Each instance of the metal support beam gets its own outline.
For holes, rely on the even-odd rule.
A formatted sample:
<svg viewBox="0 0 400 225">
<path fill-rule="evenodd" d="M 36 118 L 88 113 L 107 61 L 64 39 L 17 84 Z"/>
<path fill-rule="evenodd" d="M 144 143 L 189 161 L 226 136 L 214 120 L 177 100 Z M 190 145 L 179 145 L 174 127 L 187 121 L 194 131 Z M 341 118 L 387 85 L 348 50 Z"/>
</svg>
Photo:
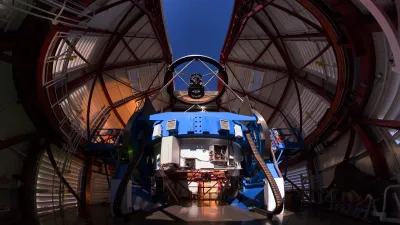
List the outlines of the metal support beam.
<svg viewBox="0 0 400 225">
<path fill-rule="evenodd" d="M 287 69 L 285 68 L 280 68 L 266 65 L 262 65 L 256 64 L 250 62 L 246 62 L 230 59 L 228 59 L 225 61 L 249 67 L 257 68 L 258 69 L 274 71 L 282 73 L 286 73 L 287 71 Z"/>
<path fill-rule="evenodd" d="M 258 98 L 248 94 L 249 93 L 246 93 L 236 89 L 234 89 L 232 90 L 244 96 L 248 96 L 250 99 L 258 102 L 272 109 L 276 109 L 274 108 L 276 107 Z"/>
<path fill-rule="evenodd" d="M 135 24 L 144 16 L 144 12 L 140 12 L 139 14 L 135 16 L 132 20 L 127 23 L 121 32 L 116 35 L 115 34 L 115 38 L 111 37 L 110 38 L 101 57 L 100 57 L 98 69 L 97 67 L 96 72 L 89 96 L 86 123 L 87 121 L 87 137 L 90 141 L 90 111 L 91 101 L 95 85 L 98 77 L 99 78 L 102 89 L 109 105 L 112 110 L 121 124 L 122 127 L 125 127 L 126 125 L 122 118 L 119 114 L 115 107 L 113 102 L 107 90 L 102 72 L 103 72 L 104 66 L 109 56 L 124 36 L 131 28 Z M 117 32 L 135 6 L 131 6 L 125 14 L 121 19 L 115 28 L 115 32 Z"/>
<path fill-rule="evenodd" d="M 96 16 L 95 15 L 108 10 L 112 8 L 122 4 L 129 1 L 130 0 L 118 0 L 120 1 L 116 1 L 112 3 L 106 5 L 102 7 L 101 7 L 88 15 L 92 16 Z"/>
<path fill-rule="evenodd" d="M 147 93 L 151 88 L 156 79 L 158 78 L 162 70 L 167 64 L 165 62 L 163 65 L 159 70 L 156 75 L 151 82 L 146 90 Z"/>
<path fill-rule="evenodd" d="M 295 74 L 294 77 L 298 83 L 299 83 L 306 87 L 312 91 L 316 94 L 323 98 L 323 99 L 329 103 L 332 103 L 334 96 L 322 87 L 312 82 L 304 77 Z"/>
<path fill-rule="evenodd" d="M 317 59 L 331 47 L 332 46 L 328 43 L 322 50 L 321 48 L 321 51 L 306 63 L 300 68 L 299 69 L 299 70 L 303 70 L 305 68 Z"/>
<path fill-rule="evenodd" d="M 304 197 L 308 199 L 309 200 L 311 200 L 309 195 L 304 192 L 304 190 L 299 187 L 293 182 L 285 176 L 284 175 L 284 179 L 287 181 L 294 187 L 304 195 Z"/>
<path fill-rule="evenodd" d="M 276 80 L 264 85 L 257 89 L 253 90 L 250 92 L 245 92 L 249 95 L 250 95 L 265 88 L 278 82 L 288 77 L 288 75 L 284 76 L 281 76 L 283 77 L 276 79 Z M 224 104 L 228 103 L 235 100 L 237 98 L 232 98 L 234 99 L 231 99 L 222 103 L 221 104 L 221 105 Z"/>
<path fill-rule="evenodd" d="M 61 173 L 52 153 L 52 150 L 50 149 L 50 145 L 47 145 L 46 148 L 46 150 L 48 157 L 55 172 L 64 185 L 66 186 L 68 190 L 75 198 L 78 202 L 81 202 L 81 200 L 80 198 L 73 189 L 65 178 L 64 178 L 62 173 Z"/>
<path fill-rule="evenodd" d="M 164 23 L 164 20 L 162 16 L 163 15 L 162 10 L 161 1 L 144 1 L 144 7 L 141 4 L 143 1 L 139 2 L 138 0 L 130 0 L 130 1 L 144 12 L 148 17 L 153 30 L 158 41 L 162 49 L 163 53 L 163 59 L 168 63 L 172 63 L 172 55 L 169 48 L 169 43 L 166 35 Z"/>
<path fill-rule="evenodd" d="M 228 68 L 231 72 L 233 76 L 238 83 L 243 92 L 246 92 L 244 88 L 240 82 L 236 75 L 229 65 L 228 63 L 226 64 Z"/>
<path fill-rule="evenodd" d="M 89 65 L 92 64 L 82 55 L 68 39 L 64 38 L 63 39 L 70 48 L 72 48 L 74 53 L 80 57 L 83 61 Z"/>
<path fill-rule="evenodd" d="M 298 19 L 309 25 L 315 29 L 319 31 L 323 31 L 323 28 L 320 26 L 316 24 L 310 20 L 302 16 L 296 12 L 293 11 L 279 5 L 274 3 L 272 3 L 271 6 L 272 6 L 284 12 L 285 12 L 290 15 L 297 18 Z"/>
<path fill-rule="evenodd" d="M 276 114 L 276 113 L 281 111 L 281 106 L 284 99 L 284 94 L 283 94 L 282 95 L 279 100 L 274 110 L 270 116 L 270 117 L 267 122 L 269 124 L 272 120 Z M 284 93 L 286 93 L 288 90 L 289 89 L 292 77 L 289 77 L 285 86 L 284 89 L 283 93 Z"/>
<path fill-rule="evenodd" d="M 303 127 L 303 117 L 301 97 L 300 94 L 297 82 L 295 78 L 292 79 L 295 86 L 296 93 L 298 101 L 299 109 L 299 130 L 302 135 L 303 129 L 302 129 Z"/>
<path fill-rule="evenodd" d="M 128 62 L 121 64 L 111 65 L 109 66 L 104 68 L 104 71 L 109 71 L 122 68 L 131 67 L 137 67 L 142 66 L 147 64 L 160 63 L 164 61 L 161 59 L 157 59 L 155 60 L 148 60 L 136 61 Z M 89 73 L 83 72 L 86 73 L 82 76 L 76 79 L 69 82 L 68 81 L 67 87 L 69 91 L 73 90 L 88 82 L 94 78 L 96 74 L 96 71 Z"/>
<path fill-rule="evenodd" d="M 129 96 L 114 103 L 114 108 L 118 108 L 122 106 L 135 99 L 139 99 L 138 100 L 142 99 L 146 96 L 149 96 L 155 93 L 156 93 L 161 90 L 161 87 L 157 87 L 155 88 L 147 90 L 149 91 L 142 92 Z"/>
<path fill-rule="evenodd" d="M 253 60 L 253 64 L 257 62 L 264 54 L 269 48 L 272 44 L 272 41 L 268 41 L 270 42 L 264 47 L 263 51 L 259 54 L 255 60 Z"/>
<path fill-rule="evenodd" d="M 274 109 L 274 112 L 278 112 L 281 113 L 281 114 L 289 127 L 294 131 L 293 129 L 294 129 L 293 127 L 287 118 L 280 109 L 276 108 L 276 106 L 274 106 L 260 99 L 253 96 L 249 95 L 249 93 L 245 93 L 240 91 L 236 89 L 232 89 L 236 92 L 244 96 L 248 96 L 248 98 L 254 101 L 256 101 L 272 109 Z M 270 116 L 267 123 L 269 123 L 272 117 Z"/>
<path fill-rule="evenodd" d="M 277 36 L 277 38 L 281 39 L 298 38 L 311 38 L 326 37 L 326 34 L 324 33 L 318 32 L 320 33 L 310 33 L 294 34 L 289 34 Z"/>
<path fill-rule="evenodd" d="M 376 176 L 384 179 L 388 179 L 389 177 L 389 170 L 387 162 L 385 157 L 384 152 L 379 145 L 379 144 L 374 143 L 372 140 L 361 126 L 362 125 L 354 124 L 353 127 L 356 132 L 357 132 L 365 147 L 366 148 L 371 160 L 374 170 Z"/>
<path fill-rule="evenodd" d="M 139 61 L 140 60 L 133 51 L 130 47 L 129 45 L 123 37 L 122 40 L 122 41 L 128 50 L 132 55 L 135 59 L 135 61 Z"/>
<path fill-rule="evenodd" d="M 130 67 L 140 66 L 140 65 L 156 63 L 160 63 L 164 62 L 164 59 L 152 59 L 150 60 L 132 61 L 118 64 L 114 64 L 109 66 L 106 66 L 104 69 L 104 71 L 108 71 L 118 69 Z"/>
<path fill-rule="evenodd" d="M 368 119 L 361 119 L 363 120 L 356 121 L 356 123 L 361 124 L 377 126 L 382 127 L 389 128 L 393 129 L 400 130 L 400 121 L 396 120 L 388 120 Z"/>
<path fill-rule="evenodd" d="M 286 48 L 282 48 L 279 44 L 277 39 L 273 34 L 272 32 L 268 30 L 268 29 L 259 18 L 255 17 L 254 16 L 254 20 L 257 24 L 271 40 L 280 54 L 283 59 L 284 59 L 287 69 L 287 71 L 286 71 L 289 75 L 289 79 L 288 79 L 283 92 L 273 112 L 267 122 L 268 123 L 272 120 L 278 110 L 283 116 L 283 114 L 280 109 L 283 101 L 286 97 L 287 92 L 288 94 L 288 89 L 290 86 L 290 82 L 291 82 L 294 71 L 295 66 L 290 57 L 287 53 Z M 264 13 L 269 19 L 272 24 L 278 35 L 280 35 L 279 31 L 278 29 L 269 16 L 265 11 L 263 11 Z M 284 116 L 286 120 L 288 119 Z"/>
<path fill-rule="evenodd" d="M 113 35 L 114 33 L 110 31 L 102 29 L 89 27 L 88 28 L 72 27 L 68 26 L 60 23 L 56 25 L 57 30 L 60 31 L 66 32 L 73 31 L 79 31 L 86 34 L 88 33 L 92 33 L 104 35 Z"/>
<path fill-rule="evenodd" d="M 345 155 L 343 161 L 347 161 L 349 158 L 352 151 L 355 139 L 355 135 L 356 133 L 354 129 L 350 129 L 350 133 L 347 149 L 345 153 Z"/>
</svg>

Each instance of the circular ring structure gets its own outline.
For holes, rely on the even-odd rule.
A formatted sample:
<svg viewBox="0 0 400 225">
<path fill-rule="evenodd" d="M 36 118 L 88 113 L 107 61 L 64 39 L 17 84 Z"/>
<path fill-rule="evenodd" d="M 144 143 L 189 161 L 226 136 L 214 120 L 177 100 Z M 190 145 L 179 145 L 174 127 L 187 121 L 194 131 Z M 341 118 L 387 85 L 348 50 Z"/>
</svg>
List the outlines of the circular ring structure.
<svg viewBox="0 0 400 225">
<path fill-rule="evenodd" d="M 178 96 L 172 85 L 170 85 L 167 89 L 168 94 L 178 101 L 184 104 L 193 105 L 204 105 L 212 102 L 218 99 L 222 96 L 226 89 L 225 84 L 228 85 L 228 77 L 224 67 L 217 61 L 213 58 L 202 55 L 189 55 L 178 59 L 169 66 L 164 78 L 164 85 L 171 81 L 170 80 L 174 78 L 174 73 L 176 68 L 183 64 L 198 61 L 206 66 L 205 63 L 207 63 L 213 66 L 218 69 L 218 80 L 219 78 L 217 92 L 214 96 L 207 95 L 207 91 L 203 98 L 195 99 L 191 98 L 188 96 Z M 216 76 L 213 73 L 212 76 Z"/>
</svg>

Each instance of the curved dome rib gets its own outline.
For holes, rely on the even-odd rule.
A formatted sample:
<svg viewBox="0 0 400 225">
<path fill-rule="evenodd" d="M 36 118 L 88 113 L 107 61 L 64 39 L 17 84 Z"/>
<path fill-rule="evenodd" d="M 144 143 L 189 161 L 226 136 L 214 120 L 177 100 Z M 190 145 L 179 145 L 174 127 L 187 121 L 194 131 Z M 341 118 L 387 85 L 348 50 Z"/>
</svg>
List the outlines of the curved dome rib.
<svg viewBox="0 0 400 225">
<path fill-rule="evenodd" d="M 83 22 L 90 28 L 85 28 L 60 24 L 52 27 L 52 31 L 48 36 L 46 43 L 42 48 L 42 55 L 40 60 L 44 65 L 40 67 L 39 74 L 43 73 L 43 81 L 39 81 L 47 88 L 46 94 L 56 119 L 53 124 L 58 124 L 61 134 L 69 136 L 70 127 L 78 133 L 85 131 L 90 135 L 91 130 L 98 128 L 117 128 L 124 127 L 129 118 L 138 107 L 140 99 L 147 94 L 153 94 L 159 90 L 167 64 L 171 63 L 172 57 L 164 25 L 163 15 L 159 1 L 109 1 L 103 6 L 95 6 L 93 15 Z M 161 107 L 165 104 L 170 104 L 166 94 L 155 102 Z M 136 80 L 140 79 L 140 88 L 136 84 Z"/>
<path fill-rule="evenodd" d="M 248 1 L 236 1 L 234 8 L 230 25 L 221 55 L 221 62 L 226 64 L 229 76 L 236 80 L 236 91 L 244 95 L 248 95 L 253 102 L 253 107 L 262 112 L 270 125 L 280 127 L 294 126 L 301 127 L 302 132 L 306 137 L 307 144 L 325 129 L 332 115 L 341 103 L 343 95 L 346 91 L 346 84 L 345 63 L 342 48 L 337 45 L 337 35 L 335 29 L 324 15 L 313 5 L 306 1 L 287 0 L 283 1 L 267 1 L 263 3 L 251 5 Z M 228 94 L 223 97 L 222 106 L 226 103 L 231 103 L 230 108 L 237 107 L 238 103 Z"/>
</svg>

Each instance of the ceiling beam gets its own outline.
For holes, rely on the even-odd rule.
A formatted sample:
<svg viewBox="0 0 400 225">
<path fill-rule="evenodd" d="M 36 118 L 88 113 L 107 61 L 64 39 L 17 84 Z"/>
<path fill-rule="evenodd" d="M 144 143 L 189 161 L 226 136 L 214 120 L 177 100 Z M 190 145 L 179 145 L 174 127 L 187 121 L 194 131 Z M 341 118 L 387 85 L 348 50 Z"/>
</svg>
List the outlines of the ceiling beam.
<svg viewBox="0 0 400 225">
<path fill-rule="evenodd" d="M 96 68 L 94 80 L 90 91 L 87 110 L 87 116 L 86 120 L 87 124 L 87 137 L 90 141 L 90 110 L 92 97 L 93 93 L 96 83 L 98 77 L 104 94 L 111 109 L 116 116 L 122 127 L 127 126 L 118 112 L 115 108 L 114 104 L 109 94 L 105 84 L 103 74 L 104 66 L 109 56 L 114 50 L 117 45 L 128 31 L 145 15 L 142 11 L 127 23 L 120 33 L 112 35 L 108 41 L 99 61 L 99 66 Z M 114 31 L 117 32 L 128 16 L 134 8 L 134 6 L 131 6 L 121 19 L 117 25 Z"/>
<path fill-rule="evenodd" d="M 113 70 L 120 69 L 124 68 L 141 66 L 147 64 L 151 64 L 160 63 L 164 62 L 164 59 L 161 58 L 159 59 L 142 60 L 138 61 L 131 61 L 118 64 L 115 64 L 107 66 L 104 67 L 104 71 L 108 71 Z"/>
<path fill-rule="evenodd" d="M 160 63 L 164 61 L 163 59 L 155 59 L 150 60 L 134 61 L 111 65 L 107 67 L 103 68 L 105 72 L 113 70 L 125 68 L 130 67 L 137 67 L 142 66 L 147 64 Z M 71 91 L 79 87 L 88 82 L 94 78 L 96 74 L 96 71 L 95 71 L 88 73 L 84 72 L 85 74 L 76 79 L 75 79 L 71 81 L 67 84 L 68 91 Z"/>
<path fill-rule="evenodd" d="M 155 81 L 159 76 L 162 70 L 167 64 L 166 61 L 161 68 L 159 70 L 156 75 L 151 82 L 146 90 L 146 92 L 150 90 Z"/>
<path fill-rule="evenodd" d="M 302 135 L 303 131 L 303 110 L 302 106 L 301 97 L 298 86 L 296 79 L 293 76 L 293 79 L 292 79 L 295 86 L 295 89 L 298 102 L 299 108 L 299 130 Z"/>
<path fill-rule="evenodd" d="M 172 55 L 170 51 L 169 44 L 165 31 L 164 20 L 162 16 L 163 14 L 162 10 L 161 1 L 147 1 L 129 0 L 144 12 L 148 17 L 154 33 L 160 45 L 163 52 L 163 56 L 164 60 L 168 63 L 172 63 Z M 144 5 L 140 4 L 144 1 Z"/>
<path fill-rule="evenodd" d="M 283 102 L 284 98 L 284 94 L 287 93 L 290 86 L 290 82 L 292 78 L 293 77 L 289 77 L 284 88 L 281 96 L 274 110 L 270 116 L 267 122 L 268 123 L 270 123 L 276 114 L 277 113 L 281 111 L 281 106 Z M 282 115 L 284 114 L 282 113 L 281 113 Z"/>
<path fill-rule="evenodd" d="M 129 45 L 123 37 L 122 40 L 122 41 L 124 45 L 125 45 L 128 50 L 132 55 L 135 59 L 135 61 L 140 61 L 140 60 L 133 51 L 130 47 Z"/>
<path fill-rule="evenodd" d="M 345 161 L 349 159 L 352 151 L 355 140 L 355 135 L 356 133 L 354 129 L 350 129 L 350 132 L 348 144 L 345 154 L 343 161 Z"/>
<path fill-rule="evenodd" d="M 388 120 L 370 119 L 360 119 L 362 120 L 355 121 L 355 123 L 360 124 L 370 125 L 382 127 L 393 129 L 400 130 L 400 121 L 396 120 Z"/>
<path fill-rule="evenodd" d="M 280 68 L 267 65 L 263 65 L 257 64 L 250 62 L 245 62 L 237 60 L 229 59 L 227 59 L 226 62 L 229 62 L 245 66 L 252 67 L 258 69 L 264 70 L 268 70 L 282 73 L 286 73 L 287 71 L 288 70 L 284 68 Z"/>
<path fill-rule="evenodd" d="M 124 105 L 133 100 L 137 99 L 139 100 L 147 96 L 147 95 L 151 95 L 161 90 L 161 87 L 157 87 L 150 89 L 147 91 L 142 92 L 134 94 L 118 101 L 114 103 L 114 108 L 118 108 Z"/>
<path fill-rule="evenodd" d="M 233 88 L 232 90 L 233 90 L 238 93 L 244 96 L 248 96 L 250 99 L 258 102 L 272 109 L 275 109 L 275 106 L 271 105 L 271 104 L 264 101 L 258 98 L 248 94 L 249 93 L 243 92 L 241 91 Z"/>
<path fill-rule="evenodd" d="M 304 86 L 311 90 L 322 98 L 329 103 L 332 103 L 333 99 L 333 95 L 326 90 L 322 87 L 316 84 L 309 80 L 304 77 L 297 74 L 293 74 L 295 75 L 293 76 L 296 80 L 298 82 Z"/>
<path fill-rule="evenodd" d="M 289 14 L 290 15 L 295 17 L 300 20 L 309 25 L 315 29 L 319 31 L 323 32 L 323 28 L 310 20 L 302 16 L 296 12 L 293 11 L 279 5 L 274 3 L 273 3 L 270 5 L 280 10 Z"/>
<path fill-rule="evenodd" d="M 288 79 L 281 96 L 276 106 L 267 122 L 268 124 L 273 119 L 277 112 L 281 112 L 281 105 L 283 101 L 286 97 L 294 71 L 295 67 L 294 64 L 291 59 L 287 53 L 286 48 L 282 48 L 277 39 L 273 34 L 259 18 L 255 16 L 253 18 L 256 23 L 271 40 L 280 54 L 283 59 L 285 63 L 287 68 L 287 72 L 289 76 L 289 79 Z M 279 30 L 268 14 L 264 9 L 263 12 L 265 16 L 266 16 L 278 35 L 280 36 L 280 34 Z"/>
<path fill-rule="evenodd" d="M 78 51 L 75 47 L 67 38 L 63 38 L 63 39 L 67 45 L 71 48 L 72 48 L 73 52 L 83 60 L 86 64 L 91 65 L 91 63 Z"/>
<path fill-rule="evenodd" d="M 327 51 L 331 46 L 331 45 L 328 41 L 328 43 L 323 49 L 322 48 L 318 54 L 317 54 L 306 63 L 300 68 L 298 69 L 301 70 L 302 70 L 312 63 Z"/>
<path fill-rule="evenodd" d="M 265 0 L 254 8 L 253 6 L 253 1 L 235 1 L 229 27 L 228 29 L 226 38 L 223 47 L 221 54 L 221 63 L 225 63 L 231 51 L 241 35 L 249 19 L 250 18 L 257 13 L 267 6 L 273 3 L 275 0 Z"/>
<path fill-rule="evenodd" d="M 286 76 L 282 76 L 281 78 L 276 79 L 276 80 L 264 85 L 257 89 L 253 90 L 250 92 L 246 92 L 248 95 L 249 93 L 249 95 L 254 93 L 263 89 L 280 81 L 284 79 L 285 78 L 287 78 L 287 74 Z M 221 103 L 221 105 L 224 104 L 228 103 L 236 99 L 237 98 L 232 98 L 234 99 L 231 99 L 225 102 Z"/>
<path fill-rule="evenodd" d="M 289 34 L 277 36 L 277 37 L 281 39 L 298 38 L 313 38 L 322 37 L 326 37 L 326 34 L 324 33 L 319 32 L 317 33 L 310 33 L 294 34 Z"/>
<path fill-rule="evenodd" d="M 264 48 L 261 53 L 257 56 L 255 60 L 253 60 L 253 64 L 257 62 L 264 54 L 269 48 L 272 44 L 272 41 L 269 41 L 269 42 Z"/>
<path fill-rule="evenodd" d="M 108 10 L 112 8 L 120 5 L 124 3 L 130 1 L 128 0 L 118 0 L 120 1 L 116 1 L 112 3 L 106 5 L 97 9 L 88 15 L 94 16 L 100 13 Z"/>
<path fill-rule="evenodd" d="M 94 28 L 90 27 L 86 28 L 75 27 L 71 27 L 64 24 L 59 23 L 59 24 L 55 25 L 57 26 L 57 30 L 60 31 L 68 32 L 71 31 L 78 31 L 82 32 L 86 34 L 88 33 L 92 33 L 106 35 L 112 35 L 115 33 L 104 29 Z"/>
<path fill-rule="evenodd" d="M 238 83 L 243 92 L 246 92 L 244 88 L 240 82 L 236 75 L 229 65 L 230 64 L 226 64 L 229 70 L 231 71 L 232 75 Z"/>
</svg>

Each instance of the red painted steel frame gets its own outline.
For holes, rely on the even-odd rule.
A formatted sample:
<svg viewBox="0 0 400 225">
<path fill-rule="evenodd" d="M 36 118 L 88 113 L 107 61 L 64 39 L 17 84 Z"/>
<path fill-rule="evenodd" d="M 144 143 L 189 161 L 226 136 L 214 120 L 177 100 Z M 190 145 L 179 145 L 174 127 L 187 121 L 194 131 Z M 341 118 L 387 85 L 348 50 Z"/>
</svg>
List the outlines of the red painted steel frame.
<svg viewBox="0 0 400 225">
<path fill-rule="evenodd" d="M 314 5 L 310 1 L 304 0 L 296 0 L 300 4 L 314 15 L 321 25 L 321 27 L 297 13 L 276 4 L 271 4 L 270 7 L 274 7 L 299 19 L 318 30 L 319 33 L 291 35 L 290 38 L 303 37 L 322 37 L 322 33 L 326 35 L 329 44 L 318 53 L 315 57 L 300 68 L 303 69 L 320 56 L 331 47 L 335 53 L 338 71 L 338 80 L 336 88 L 336 94 L 332 96 L 321 87 L 313 83 L 304 77 L 297 75 L 298 68 L 290 77 L 285 88 L 287 90 L 292 77 L 321 96 L 326 100 L 331 103 L 330 107 L 323 117 L 318 126 L 304 141 L 308 144 L 316 142 L 320 136 L 326 132 L 331 125 L 345 123 L 350 115 L 350 111 L 353 115 L 361 115 L 369 96 L 372 86 L 373 76 L 375 64 L 374 50 L 369 47 L 373 44 L 370 31 L 363 28 L 363 17 L 359 11 L 350 1 L 332 0 L 329 1 L 333 9 L 344 18 L 344 23 L 340 26 L 344 32 L 345 37 L 338 38 L 337 33 L 334 28 L 324 14 Z M 229 62 L 228 57 L 240 34 L 239 24 L 245 19 L 240 7 L 244 1 L 236 1 L 227 37 L 221 55 L 221 63 Z M 355 93 L 356 100 L 350 109 L 338 116 L 339 112 L 342 108 L 347 95 L 350 94 L 350 85 L 352 81 L 353 71 L 347 69 L 352 69 L 351 55 L 345 55 L 349 49 L 353 51 L 353 56 L 358 57 L 360 64 L 360 78 L 362 85 L 360 85 Z M 286 69 L 283 69 L 270 67 L 268 68 L 252 63 L 231 60 L 231 62 L 243 64 L 247 66 L 281 72 Z M 386 164 L 385 158 L 370 154 L 375 169 L 381 165 L 384 169 Z M 287 65 L 287 73 L 293 72 L 293 68 L 291 68 L 291 61 L 287 59 L 286 52 L 278 44 L 277 48 Z M 398 125 L 389 124 L 389 121 L 363 121 L 363 123 L 394 128 L 398 128 Z M 262 22 L 253 17 L 255 21 L 265 32 L 268 36 L 268 30 L 264 27 Z M 270 37 L 274 44 L 278 43 L 276 38 L 289 38 L 284 36 Z M 296 162 L 302 158 L 300 154 L 292 160 L 292 163 Z M 274 108 L 279 109 L 283 99 L 283 97 Z M 270 118 L 274 116 L 277 111 L 274 111 Z M 380 147 L 374 144 L 375 149 Z"/>
</svg>

